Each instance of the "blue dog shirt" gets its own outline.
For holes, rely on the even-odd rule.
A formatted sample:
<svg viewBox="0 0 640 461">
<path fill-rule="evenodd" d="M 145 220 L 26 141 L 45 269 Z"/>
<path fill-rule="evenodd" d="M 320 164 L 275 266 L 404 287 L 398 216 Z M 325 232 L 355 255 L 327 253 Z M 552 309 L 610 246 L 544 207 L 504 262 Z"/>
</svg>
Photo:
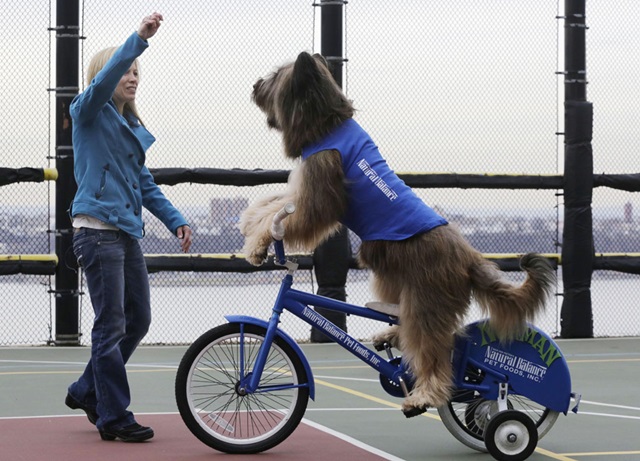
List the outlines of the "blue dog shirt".
<svg viewBox="0 0 640 461">
<path fill-rule="evenodd" d="M 363 241 L 374 240 L 404 240 L 417 234 L 426 232 L 438 226 L 445 225 L 447 221 L 421 200 L 390 168 L 370 136 L 352 119 L 348 119 L 322 139 L 304 147 L 302 154 L 303 159 L 323 150 L 337 150 L 341 154 L 348 196 L 348 207 L 342 223 L 358 235 Z"/>
</svg>

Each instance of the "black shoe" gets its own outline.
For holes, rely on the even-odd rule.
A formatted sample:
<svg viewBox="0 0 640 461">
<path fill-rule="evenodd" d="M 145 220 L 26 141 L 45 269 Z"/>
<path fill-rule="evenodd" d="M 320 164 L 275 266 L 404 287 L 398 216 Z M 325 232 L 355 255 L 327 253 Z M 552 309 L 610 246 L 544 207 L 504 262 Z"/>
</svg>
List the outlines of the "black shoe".
<svg viewBox="0 0 640 461">
<path fill-rule="evenodd" d="M 95 408 L 91 408 L 86 406 L 79 402 L 68 393 L 65 400 L 65 405 L 72 409 L 79 409 L 83 410 L 86 414 L 89 421 L 94 425 L 95 425 L 98 418 L 98 415 Z"/>
<path fill-rule="evenodd" d="M 125 442 L 142 442 L 152 438 L 154 436 L 154 432 L 152 428 L 143 426 L 137 423 L 132 424 L 121 428 L 113 429 L 104 429 L 99 431 L 102 440 L 111 441 L 118 438 Z"/>
</svg>

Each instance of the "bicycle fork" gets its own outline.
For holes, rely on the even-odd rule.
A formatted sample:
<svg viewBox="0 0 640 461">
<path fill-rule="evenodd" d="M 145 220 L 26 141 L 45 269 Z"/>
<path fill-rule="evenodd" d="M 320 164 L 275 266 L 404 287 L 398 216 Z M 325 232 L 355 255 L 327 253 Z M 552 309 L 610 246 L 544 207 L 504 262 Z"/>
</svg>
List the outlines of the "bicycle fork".
<svg viewBox="0 0 640 461">
<path fill-rule="evenodd" d="M 265 335 L 264 340 L 260 347 L 252 370 L 248 371 L 247 375 L 245 375 L 246 366 L 245 347 L 240 347 L 240 381 L 237 390 L 238 394 L 242 396 L 256 392 L 259 387 L 260 380 L 273 342 L 276 334 L 277 327 L 282 309 L 274 308 Z M 240 343 L 244 344 L 244 339 L 242 334 Z"/>
</svg>

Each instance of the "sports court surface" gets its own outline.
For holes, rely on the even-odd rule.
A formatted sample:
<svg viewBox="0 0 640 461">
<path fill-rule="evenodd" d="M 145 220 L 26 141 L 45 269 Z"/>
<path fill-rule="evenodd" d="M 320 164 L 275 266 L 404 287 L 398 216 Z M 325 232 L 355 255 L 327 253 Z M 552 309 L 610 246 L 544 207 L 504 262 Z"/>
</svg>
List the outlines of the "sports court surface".
<svg viewBox="0 0 640 461">
<path fill-rule="evenodd" d="M 229 456 L 215 451 L 202 443 L 189 432 L 177 411 L 173 390 L 176 368 L 187 347 L 139 347 L 128 366 L 133 398 L 132 409 L 140 423 L 153 426 L 156 436 L 151 441 L 140 444 L 101 441 L 95 427 L 90 424 L 82 412 L 69 410 L 64 404 L 67 386 L 80 374 L 89 356 L 88 348 L 25 347 L 21 348 L 0 348 L 0 461 L 53 461 L 87 459 L 94 461 L 165 460 L 214 460 Z M 270 451 L 257 455 L 235 455 L 233 459 L 298 460 L 312 461 L 354 459 L 359 461 L 376 460 L 493 460 L 490 455 L 477 452 L 461 444 L 449 433 L 433 410 L 407 420 L 399 409 L 401 400 L 391 396 L 382 389 L 374 372 L 336 345 L 313 344 L 301 346 L 310 361 L 316 381 L 316 401 L 310 403 L 302 423 L 290 438 Z M 640 461 L 640 338 L 557 340 L 571 369 L 573 391 L 583 394 L 579 413 L 560 416 L 548 435 L 539 441 L 537 450 L 529 459 L 533 461 L 553 460 L 574 461 Z"/>
</svg>

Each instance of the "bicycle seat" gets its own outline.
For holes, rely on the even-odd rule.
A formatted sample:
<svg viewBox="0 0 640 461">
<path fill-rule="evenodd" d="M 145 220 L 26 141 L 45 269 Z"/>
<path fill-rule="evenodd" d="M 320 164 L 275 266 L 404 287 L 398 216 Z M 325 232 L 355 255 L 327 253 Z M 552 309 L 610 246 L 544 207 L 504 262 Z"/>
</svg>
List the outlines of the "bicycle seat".
<svg viewBox="0 0 640 461">
<path fill-rule="evenodd" d="M 383 313 L 391 316 L 398 317 L 399 315 L 399 304 L 394 304 L 374 301 L 365 303 L 365 307 L 375 311 Z"/>
</svg>

